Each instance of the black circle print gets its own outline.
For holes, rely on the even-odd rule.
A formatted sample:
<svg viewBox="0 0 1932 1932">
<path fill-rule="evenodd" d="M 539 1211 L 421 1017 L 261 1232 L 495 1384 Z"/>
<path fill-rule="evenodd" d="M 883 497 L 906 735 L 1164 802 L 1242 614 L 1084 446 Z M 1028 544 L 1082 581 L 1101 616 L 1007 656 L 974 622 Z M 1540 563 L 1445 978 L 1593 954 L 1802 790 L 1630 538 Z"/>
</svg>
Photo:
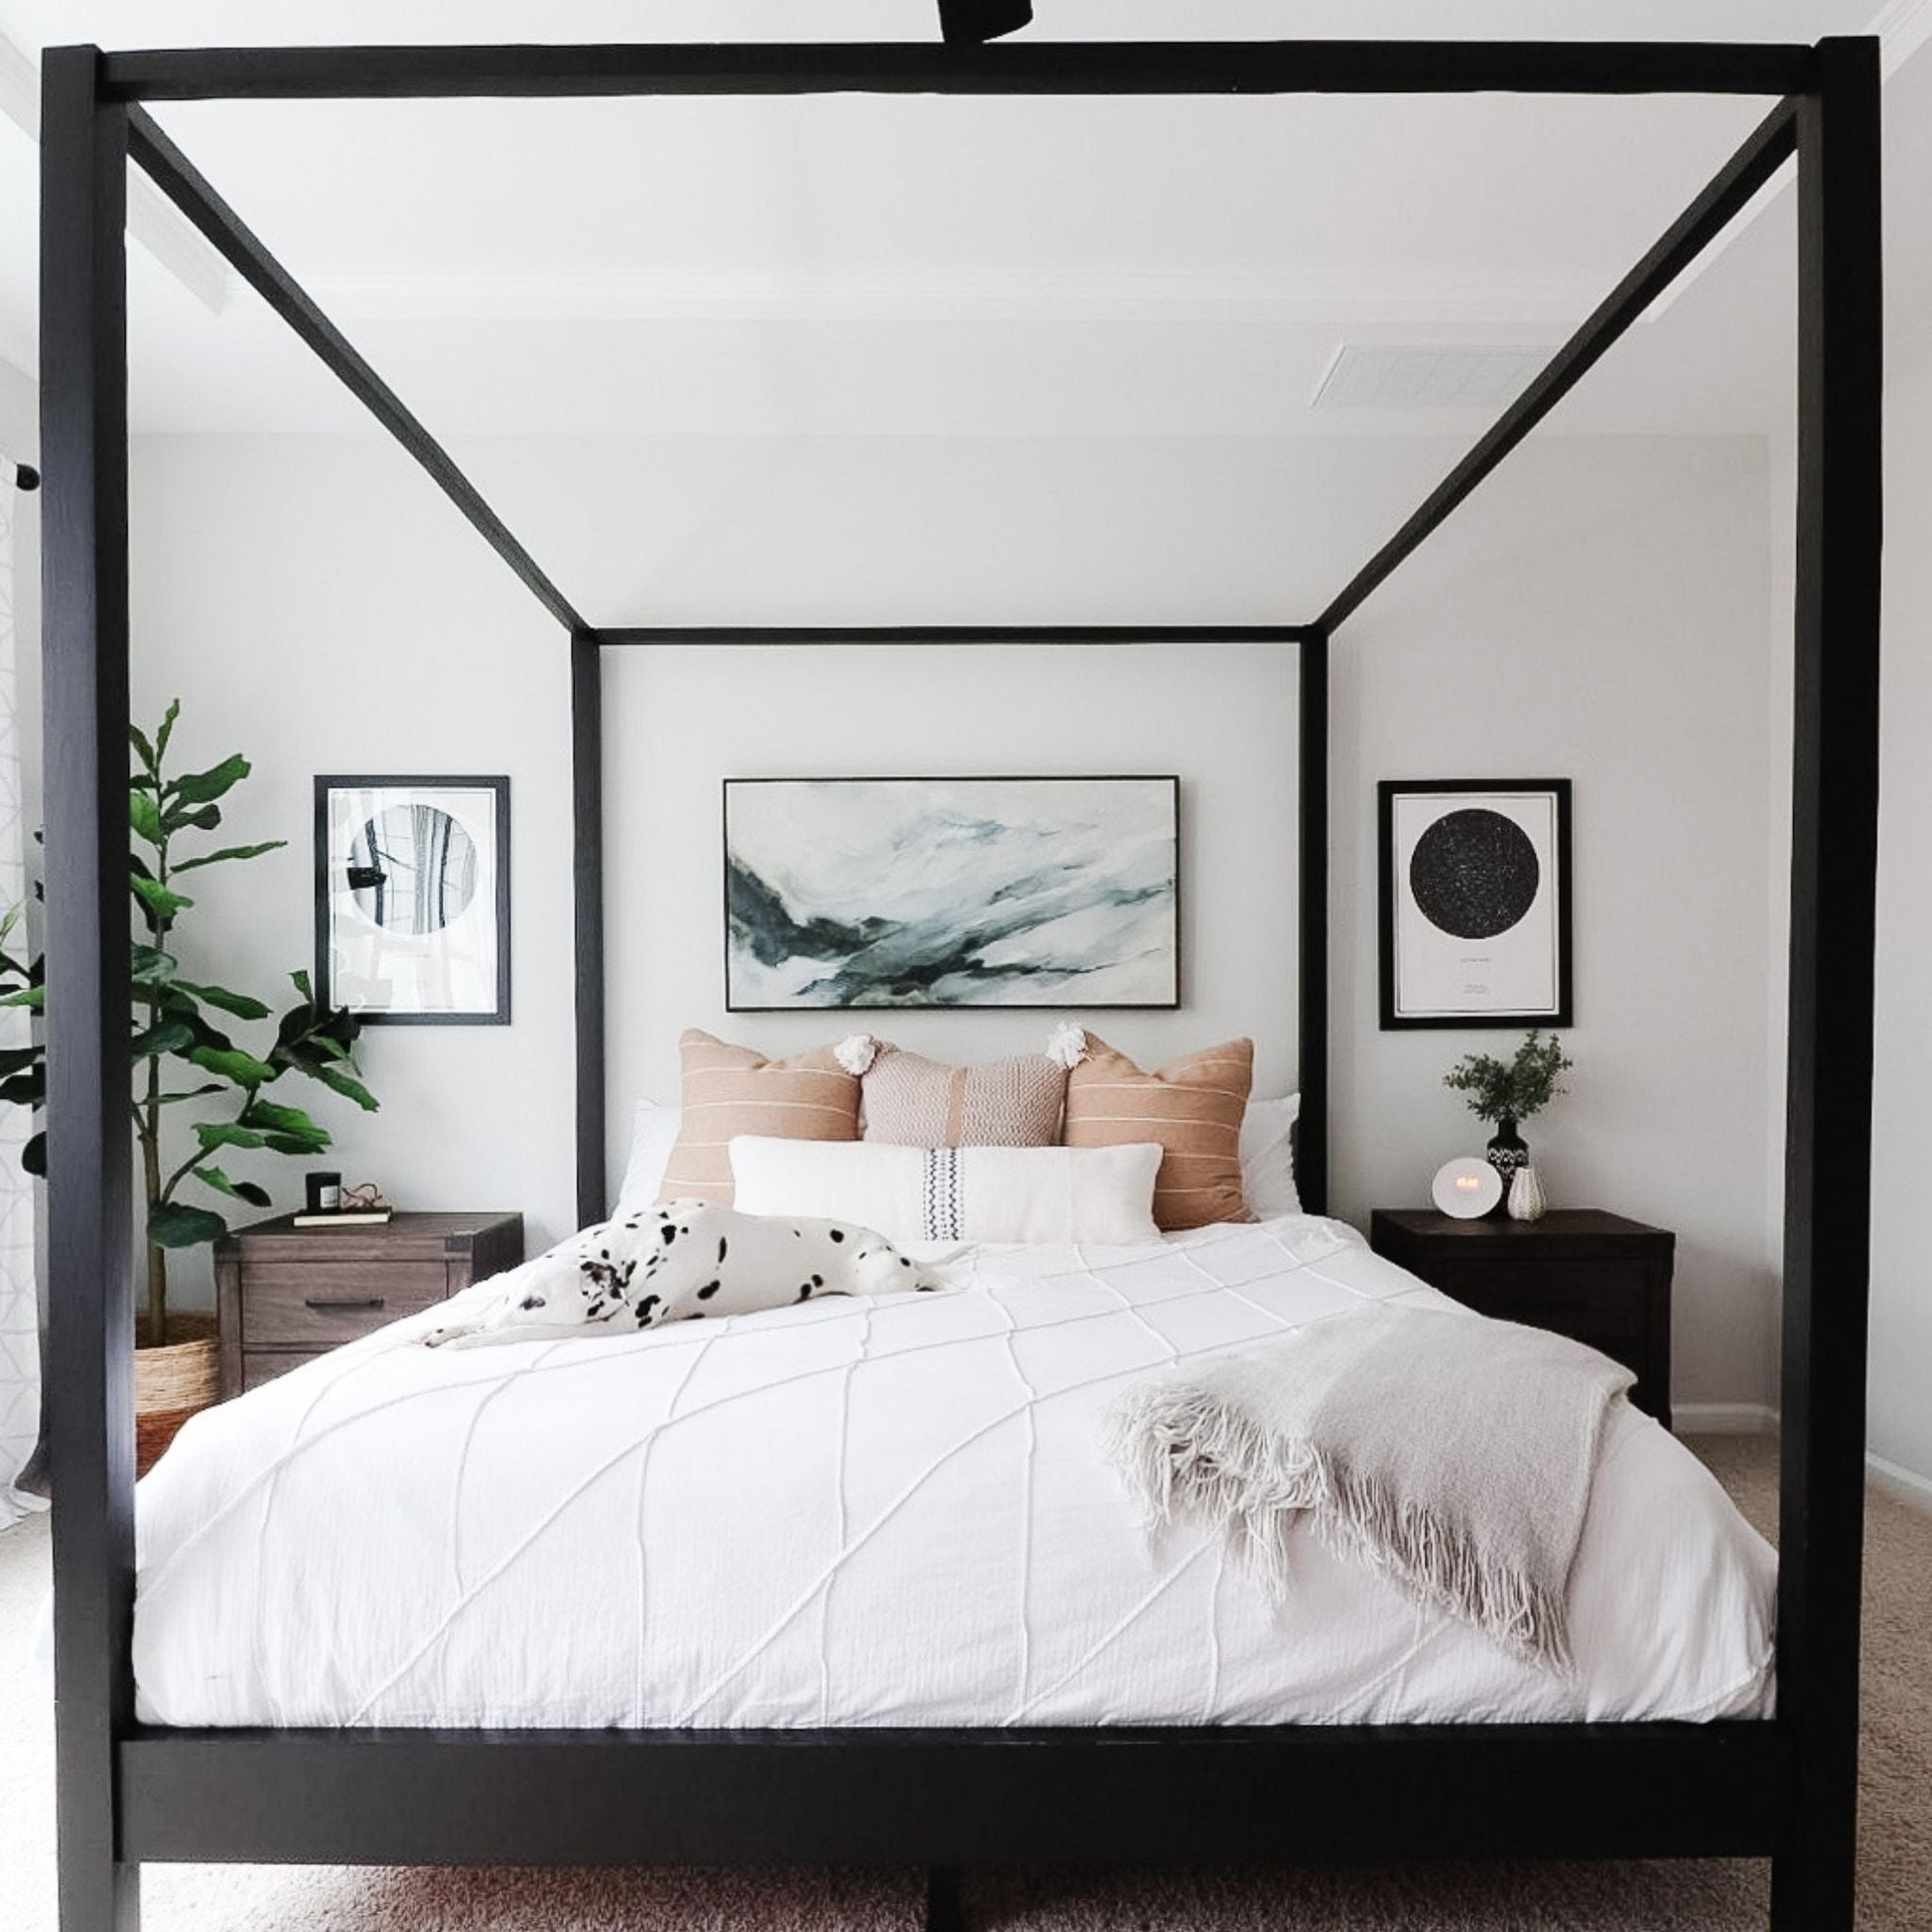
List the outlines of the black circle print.
<svg viewBox="0 0 1932 1932">
<path fill-rule="evenodd" d="M 1421 912 L 1438 928 L 1459 939 L 1489 939 L 1515 926 L 1529 911 L 1540 885 L 1540 865 L 1532 840 L 1513 820 L 1487 808 L 1462 808 L 1437 819 L 1418 840 L 1410 864 L 1410 890 Z"/>
</svg>

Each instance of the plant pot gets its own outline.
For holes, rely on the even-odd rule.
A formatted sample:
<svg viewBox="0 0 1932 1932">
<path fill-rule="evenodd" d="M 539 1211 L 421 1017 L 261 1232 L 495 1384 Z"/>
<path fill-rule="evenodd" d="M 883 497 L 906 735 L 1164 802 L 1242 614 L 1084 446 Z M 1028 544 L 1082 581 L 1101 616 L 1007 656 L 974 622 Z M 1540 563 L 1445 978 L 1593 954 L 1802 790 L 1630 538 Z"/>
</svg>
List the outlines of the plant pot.
<svg viewBox="0 0 1932 1932">
<path fill-rule="evenodd" d="M 219 1359 L 213 1314 L 172 1314 L 168 1331 L 174 1339 L 164 1347 L 141 1346 L 139 1326 L 134 1360 L 137 1475 L 146 1475 L 189 1418 L 219 1400 Z"/>
<path fill-rule="evenodd" d="M 1487 1160 L 1496 1170 L 1503 1183 L 1502 1199 L 1493 1213 L 1506 1214 L 1513 1179 L 1518 1170 L 1530 1164 L 1530 1151 L 1517 1130 L 1517 1121 L 1511 1118 L 1502 1118 L 1497 1121 L 1497 1133 L 1488 1141 L 1485 1152 Z"/>
</svg>

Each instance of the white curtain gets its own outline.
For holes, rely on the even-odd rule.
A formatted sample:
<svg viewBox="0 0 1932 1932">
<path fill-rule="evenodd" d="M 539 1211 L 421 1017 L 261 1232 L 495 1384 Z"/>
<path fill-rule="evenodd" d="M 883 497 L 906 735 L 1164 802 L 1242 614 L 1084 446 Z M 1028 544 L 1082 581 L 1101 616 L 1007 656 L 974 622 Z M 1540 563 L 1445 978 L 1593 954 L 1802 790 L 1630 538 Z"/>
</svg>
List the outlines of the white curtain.
<svg viewBox="0 0 1932 1932">
<path fill-rule="evenodd" d="M 0 1531 L 15 1524 L 27 1511 L 44 1507 L 42 1500 L 15 1487 L 15 1480 L 35 1451 L 40 1425 L 41 1385 L 35 1260 L 35 1206 L 33 1183 L 20 1165 L 21 1148 L 33 1129 L 27 1108 L 0 1104 Z M 14 597 L 14 528 L 17 500 L 10 464 L 0 464 L 0 909 L 23 903 L 28 892 L 21 764 Z M 25 1008 L 0 1008 L 0 1049 L 29 1043 L 31 1023 Z M 8 949 L 21 957 L 29 943 L 24 925 L 13 933 Z"/>
</svg>

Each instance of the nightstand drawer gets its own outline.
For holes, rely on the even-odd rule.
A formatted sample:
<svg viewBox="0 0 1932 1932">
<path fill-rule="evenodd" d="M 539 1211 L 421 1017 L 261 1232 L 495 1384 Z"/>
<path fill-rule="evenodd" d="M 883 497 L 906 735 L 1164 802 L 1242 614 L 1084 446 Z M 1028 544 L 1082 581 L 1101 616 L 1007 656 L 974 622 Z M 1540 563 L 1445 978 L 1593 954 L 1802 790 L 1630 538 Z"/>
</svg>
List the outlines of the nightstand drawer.
<svg viewBox="0 0 1932 1932">
<path fill-rule="evenodd" d="M 245 1351 L 262 1347 L 326 1349 L 446 1299 L 449 1269 L 442 1262 L 311 1262 L 258 1264 L 248 1267 L 241 1342 Z"/>
<path fill-rule="evenodd" d="M 1556 1267 L 1495 1262 L 1437 1262 L 1420 1271 L 1436 1286 L 1465 1306 L 1499 1318 L 1523 1321 L 1583 1339 L 1601 1335 L 1632 1342 L 1647 1331 L 1646 1278 L 1642 1269 L 1611 1261 L 1571 1261 Z"/>
<path fill-rule="evenodd" d="M 260 1386 L 322 1357 L 329 1350 L 298 1351 L 290 1350 L 244 1352 L 242 1357 L 241 1386 L 244 1391 Z"/>
</svg>

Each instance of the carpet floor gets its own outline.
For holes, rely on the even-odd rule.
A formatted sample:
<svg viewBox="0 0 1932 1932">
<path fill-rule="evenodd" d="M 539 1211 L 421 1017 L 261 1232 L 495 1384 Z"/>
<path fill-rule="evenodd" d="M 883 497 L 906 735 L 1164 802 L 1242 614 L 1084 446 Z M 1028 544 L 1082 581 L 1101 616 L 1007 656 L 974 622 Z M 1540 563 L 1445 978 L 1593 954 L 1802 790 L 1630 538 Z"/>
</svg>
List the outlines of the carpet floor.
<svg viewBox="0 0 1932 1932">
<path fill-rule="evenodd" d="M 1769 1869 L 1755 1861 L 1605 1864 L 1422 1866 L 1341 1874 L 1247 1868 L 1180 1872 L 975 1869 L 964 1876 L 964 1917 L 974 1932 L 1763 1932 Z M 159 1866 L 142 1874 L 146 1932 L 909 1932 L 921 1922 L 922 1874 L 910 1869 L 818 1868 L 752 1873 L 699 1870 L 554 1871 Z M 1932 1518 L 1876 1491 L 1870 1496 L 1860 1924 L 1863 1932 L 1925 1932 L 1932 1915 Z M 0 1927 L 7 1932 L 54 1932 L 52 1713 L 32 1661 L 32 1631 L 48 1577 L 48 1530 L 44 1516 L 0 1536 Z M 1724 1438 L 1696 1443 L 1748 1516 L 1768 1531 L 1774 1514 L 1774 1449 L 1766 1439 Z"/>
</svg>

